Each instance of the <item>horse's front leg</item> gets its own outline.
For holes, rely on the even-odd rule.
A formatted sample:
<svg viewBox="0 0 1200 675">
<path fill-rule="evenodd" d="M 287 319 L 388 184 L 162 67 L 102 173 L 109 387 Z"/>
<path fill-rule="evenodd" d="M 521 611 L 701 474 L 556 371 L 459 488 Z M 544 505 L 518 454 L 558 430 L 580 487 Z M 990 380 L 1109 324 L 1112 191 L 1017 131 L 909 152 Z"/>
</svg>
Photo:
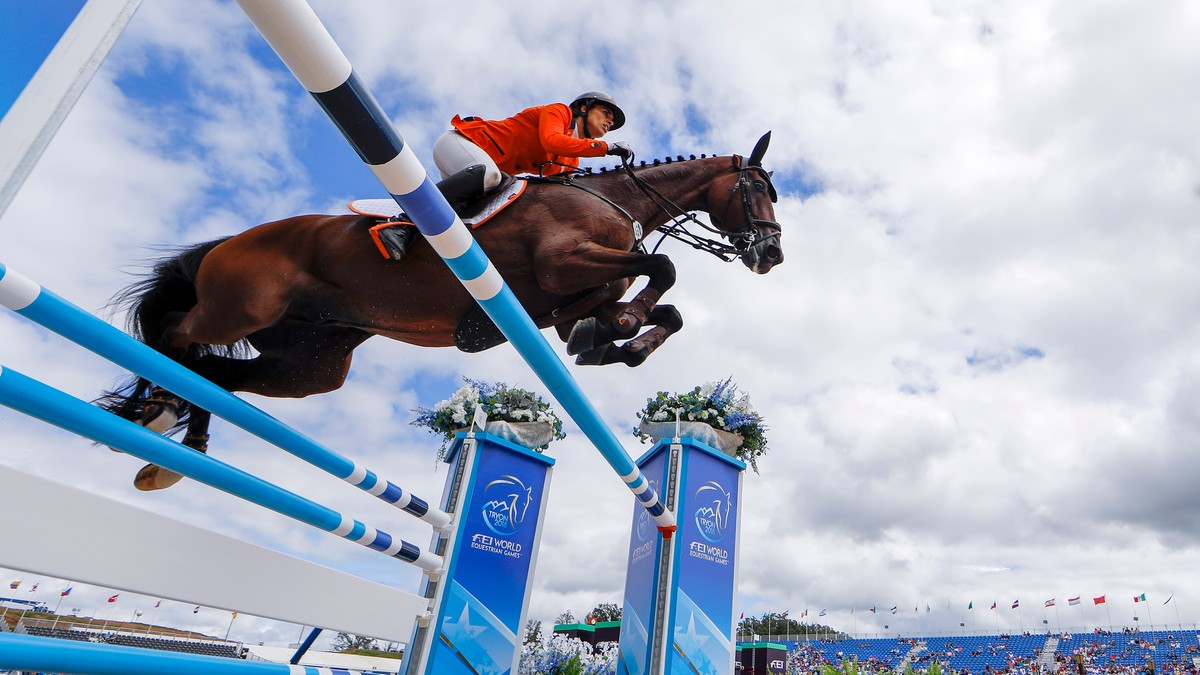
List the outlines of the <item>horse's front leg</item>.
<svg viewBox="0 0 1200 675">
<path fill-rule="evenodd" d="M 538 269 L 538 284 L 543 290 L 558 294 L 567 294 L 617 280 L 641 276 L 647 277 L 647 284 L 630 302 L 621 304 L 619 309 L 612 312 L 608 320 L 584 319 L 577 323 L 568 342 L 568 353 L 576 354 L 593 349 L 619 338 L 632 338 L 644 326 L 663 294 L 674 285 L 676 278 L 675 267 L 667 256 L 659 254 L 643 254 L 607 248 L 593 243 L 582 244 L 565 259 L 551 260 Z"/>
<path fill-rule="evenodd" d="M 627 340 L 624 344 L 618 345 L 611 341 L 599 345 L 579 354 L 576 359 L 576 365 L 605 365 L 613 363 L 622 363 L 631 367 L 638 366 L 671 335 L 679 331 L 683 324 L 682 317 L 673 305 L 657 305 L 648 315 L 646 323 L 654 327 L 635 338 Z"/>
</svg>

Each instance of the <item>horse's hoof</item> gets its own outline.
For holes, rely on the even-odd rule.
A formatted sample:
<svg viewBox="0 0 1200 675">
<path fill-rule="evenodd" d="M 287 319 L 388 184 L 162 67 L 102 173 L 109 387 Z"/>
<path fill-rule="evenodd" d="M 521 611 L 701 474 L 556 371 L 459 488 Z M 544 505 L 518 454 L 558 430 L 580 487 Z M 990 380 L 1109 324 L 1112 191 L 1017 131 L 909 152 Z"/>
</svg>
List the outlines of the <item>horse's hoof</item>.
<svg viewBox="0 0 1200 675">
<path fill-rule="evenodd" d="M 635 367 L 644 363 L 652 351 L 645 343 L 639 340 L 635 340 L 624 343 L 621 348 L 625 352 L 625 356 L 622 360 L 628 367 Z"/>
<path fill-rule="evenodd" d="M 605 345 L 585 351 L 577 356 L 575 363 L 582 366 L 593 365 L 606 365 L 605 357 L 610 349 L 613 345 L 609 343 Z"/>
<path fill-rule="evenodd" d="M 593 316 L 576 321 L 567 340 L 567 354 L 572 355 L 578 355 L 592 350 L 595 346 L 596 335 L 599 323 Z"/>
<path fill-rule="evenodd" d="M 174 426 L 178 421 L 177 406 L 170 404 L 155 404 L 146 407 L 145 411 L 137 423 L 157 433 L 164 434 Z"/>
<path fill-rule="evenodd" d="M 149 463 L 138 472 L 134 480 L 134 486 L 140 491 L 153 491 L 168 488 L 176 484 L 182 479 L 182 475 L 159 466 Z"/>
</svg>

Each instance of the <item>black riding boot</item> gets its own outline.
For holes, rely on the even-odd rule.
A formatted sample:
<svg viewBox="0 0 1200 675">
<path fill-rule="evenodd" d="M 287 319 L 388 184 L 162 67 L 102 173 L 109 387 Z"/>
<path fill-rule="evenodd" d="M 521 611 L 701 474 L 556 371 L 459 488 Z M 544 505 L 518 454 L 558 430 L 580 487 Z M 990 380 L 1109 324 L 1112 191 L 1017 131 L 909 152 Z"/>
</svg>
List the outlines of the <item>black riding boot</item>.
<svg viewBox="0 0 1200 675">
<path fill-rule="evenodd" d="M 436 185 L 456 213 L 465 205 L 483 196 L 486 167 L 481 164 L 476 164 L 445 178 Z M 393 260 L 400 260 L 405 254 L 419 235 L 417 228 L 409 225 L 398 225 L 382 229 L 379 233 L 379 237 Z"/>
</svg>

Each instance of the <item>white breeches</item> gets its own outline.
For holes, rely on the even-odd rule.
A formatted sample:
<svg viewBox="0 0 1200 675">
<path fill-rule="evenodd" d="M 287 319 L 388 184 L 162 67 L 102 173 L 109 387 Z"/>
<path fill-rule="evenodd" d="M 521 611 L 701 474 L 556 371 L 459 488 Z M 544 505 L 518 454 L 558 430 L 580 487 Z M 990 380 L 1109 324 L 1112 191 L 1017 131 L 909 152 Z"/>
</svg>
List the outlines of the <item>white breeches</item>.
<svg viewBox="0 0 1200 675">
<path fill-rule="evenodd" d="M 486 152 L 456 130 L 452 130 L 446 132 L 435 141 L 433 148 L 434 161 L 443 179 L 475 164 L 485 165 L 484 187 L 487 191 L 499 185 L 502 175 L 496 164 Z"/>
</svg>

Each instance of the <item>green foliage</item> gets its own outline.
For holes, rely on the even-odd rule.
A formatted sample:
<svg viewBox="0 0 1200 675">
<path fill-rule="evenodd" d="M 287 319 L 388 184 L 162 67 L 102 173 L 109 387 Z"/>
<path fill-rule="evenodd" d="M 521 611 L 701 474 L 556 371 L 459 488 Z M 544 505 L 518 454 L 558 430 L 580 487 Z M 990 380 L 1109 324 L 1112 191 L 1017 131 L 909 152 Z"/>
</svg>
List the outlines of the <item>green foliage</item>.
<svg viewBox="0 0 1200 675">
<path fill-rule="evenodd" d="M 561 613 L 555 620 L 555 625 L 573 624 L 578 623 L 572 612 L 568 609 Z"/>
<path fill-rule="evenodd" d="M 541 622 L 533 619 L 528 619 L 525 625 L 523 644 L 527 644 L 532 643 L 536 644 L 541 642 L 543 638 L 542 631 L 542 626 Z"/>
<path fill-rule="evenodd" d="M 347 652 L 359 650 L 379 650 L 377 641 L 373 638 L 365 636 L 360 636 L 343 632 L 338 632 L 332 643 L 333 652 Z"/>
<path fill-rule="evenodd" d="M 602 603 L 598 605 L 585 616 L 585 621 L 590 621 L 593 619 L 597 622 L 604 622 L 621 621 L 622 613 L 622 608 L 614 603 Z"/>
<path fill-rule="evenodd" d="M 830 627 L 819 624 L 805 624 L 777 613 L 765 613 L 758 617 L 748 616 L 740 621 L 738 627 L 738 634 L 744 636 L 754 634 L 763 636 L 770 635 L 784 636 L 788 634 L 798 636 L 812 635 L 835 636 L 839 633 Z"/>
</svg>

